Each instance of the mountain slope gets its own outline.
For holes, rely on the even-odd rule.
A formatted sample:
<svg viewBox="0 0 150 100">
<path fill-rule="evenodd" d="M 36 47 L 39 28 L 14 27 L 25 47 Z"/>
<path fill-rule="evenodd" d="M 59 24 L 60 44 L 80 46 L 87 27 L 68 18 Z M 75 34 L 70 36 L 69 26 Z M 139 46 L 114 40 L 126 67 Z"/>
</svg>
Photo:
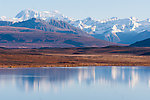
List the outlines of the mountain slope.
<svg viewBox="0 0 150 100">
<path fill-rule="evenodd" d="M 138 33 L 131 32 L 129 33 L 117 33 L 117 34 L 121 41 L 118 43 L 128 44 L 132 44 L 138 41 L 140 41 L 150 38 L 150 31 L 146 31 L 148 30 Z"/>
<path fill-rule="evenodd" d="M 50 22 L 50 20 L 55 20 L 64 21 L 77 28 L 80 28 L 80 30 L 84 31 L 90 35 L 96 38 L 113 42 L 120 43 L 130 44 L 136 41 L 139 41 L 145 39 L 145 37 L 149 37 L 149 33 L 145 36 L 143 35 L 144 38 L 141 37 L 140 39 L 134 37 L 141 33 L 145 31 L 149 31 L 150 29 L 150 19 L 140 20 L 139 20 L 134 17 L 127 18 L 121 19 L 114 17 L 104 20 L 96 20 L 89 17 L 82 20 L 78 20 L 65 16 L 59 12 L 57 11 L 50 12 L 48 11 L 38 11 L 27 9 L 25 10 L 23 10 L 16 15 L 16 17 L 11 19 L 12 18 L 1 17 L 0 20 L 6 21 L 19 22 L 26 21 L 32 18 L 35 18 L 40 19 L 45 21 Z M 59 24 L 61 23 L 62 24 L 61 28 L 61 30 L 64 25 L 63 23 L 59 22 L 56 23 L 55 21 L 51 21 L 51 22 L 59 27 L 56 28 L 60 28 Z M 76 29 L 72 31 L 77 31 Z M 70 25 L 69 28 L 71 28 Z M 67 27 L 64 28 L 67 29 Z M 81 32 L 76 32 L 79 33 Z M 49 28 L 48 29 L 49 31 Z M 83 36 L 83 33 L 82 34 Z M 85 36 L 85 33 L 84 34 Z M 133 39 L 135 40 L 132 40 Z"/>
<path fill-rule="evenodd" d="M 19 17 L 17 16 L 16 18 L 22 18 L 23 21 L 24 20 L 35 17 L 36 18 L 38 18 L 46 20 L 46 21 L 50 19 L 57 19 L 61 20 L 66 21 L 71 25 L 77 27 L 86 32 L 90 35 L 96 38 L 113 42 L 120 43 L 130 44 L 136 41 L 140 41 L 141 40 L 146 38 L 137 39 L 139 38 L 135 39 L 137 40 L 132 40 L 136 35 L 146 30 L 150 30 L 149 26 L 150 24 L 150 20 L 148 19 L 140 21 L 134 17 L 127 18 L 123 19 L 121 19 L 114 17 L 111 18 L 106 20 L 95 20 L 89 17 L 82 20 L 74 20 L 70 18 L 65 16 L 62 14 L 58 12 L 47 12 L 43 14 L 41 13 L 43 12 L 39 12 L 32 10 L 23 10 L 22 13 L 18 14 L 21 16 Z M 24 18 L 22 17 L 26 16 L 26 18 Z M 128 37 L 132 37 L 133 38 L 128 38 Z"/>
<path fill-rule="evenodd" d="M 130 45 L 130 46 L 135 47 L 150 47 L 150 38 L 148 38 L 148 39 L 136 42 L 136 43 Z"/>
<path fill-rule="evenodd" d="M 91 36 L 89 35 L 84 31 L 83 31 L 79 28 L 77 28 L 64 21 L 60 21 L 52 19 L 47 20 L 48 24 L 51 25 L 52 25 L 58 28 L 65 29 L 66 29 L 66 33 L 69 33 L 70 32 L 71 33 L 80 35 L 85 36 Z M 63 31 L 56 31 L 59 32 L 65 32 Z M 67 30 L 71 30 L 69 31 L 67 32 Z"/>
<path fill-rule="evenodd" d="M 138 34 L 134 37 L 134 40 L 138 40 L 139 41 L 144 40 L 150 38 L 150 31 L 147 30 Z"/>
<path fill-rule="evenodd" d="M 87 33 L 83 31 L 78 28 L 74 27 L 69 24 L 65 22 L 52 19 L 50 19 L 50 20 L 46 22 L 46 21 L 40 19 L 32 18 L 33 19 L 29 19 L 29 20 L 16 23 L 15 23 L 10 26 L 17 27 L 24 27 L 28 28 L 37 29 L 49 32 L 58 32 L 62 33 L 75 34 L 87 36 L 89 35 Z"/>
<path fill-rule="evenodd" d="M 8 21 L 0 21 L 0 26 L 9 26 L 13 23 L 12 22 Z"/>
<path fill-rule="evenodd" d="M 121 33 L 129 33 L 135 31 L 133 32 L 137 32 L 136 29 L 141 25 L 136 18 L 132 18 L 120 19 L 113 17 L 115 18 L 113 18 L 106 20 L 103 21 L 99 20 L 94 20 L 91 18 L 87 18 L 83 20 L 76 21 L 72 21 L 70 24 L 72 25 L 80 28 L 87 32 L 96 38 L 98 38 L 109 41 L 114 42 L 120 42 L 122 41 L 120 37 L 118 36 L 120 35 L 122 37 L 127 35 L 125 34 L 122 35 Z M 140 32 L 143 30 L 138 30 L 138 32 Z M 118 33 L 119 35 L 116 34 Z"/>
<path fill-rule="evenodd" d="M 18 27 L 4 26 L 0 26 L 0 47 L 15 48 L 33 48 L 50 47 L 101 47 L 111 45 L 118 45 L 110 42 L 109 42 L 93 38 L 93 37 L 80 36 L 75 34 L 60 33 L 56 32 L 46 32 L 42 30 L 26 28 L 24 27 Z"/>
</svg>

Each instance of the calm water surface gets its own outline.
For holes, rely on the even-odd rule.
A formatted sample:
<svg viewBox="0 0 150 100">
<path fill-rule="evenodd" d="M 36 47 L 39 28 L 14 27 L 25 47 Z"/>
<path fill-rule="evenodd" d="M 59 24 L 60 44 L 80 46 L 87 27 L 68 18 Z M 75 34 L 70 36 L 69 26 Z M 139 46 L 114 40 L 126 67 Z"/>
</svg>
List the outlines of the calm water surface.
<svg viewBox="0 0 150 100">
<path fill-rule="evenodd" d="M 19 69 L 0 69 L 0 100 L 150 100 L 150 68 L 148 67 L 79 67 L 75 68 L 41 68 Z"/>
</svg>

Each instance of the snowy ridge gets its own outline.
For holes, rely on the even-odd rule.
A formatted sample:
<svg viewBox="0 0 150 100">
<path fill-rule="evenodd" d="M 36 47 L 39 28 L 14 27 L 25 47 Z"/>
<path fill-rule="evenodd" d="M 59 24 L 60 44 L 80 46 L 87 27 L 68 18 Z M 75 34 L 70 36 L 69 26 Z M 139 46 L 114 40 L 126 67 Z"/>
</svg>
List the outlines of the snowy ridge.
<svg viewBox="0 0 150 100">
<path fill-rule="evenodd" d="M 22 10 L 21 12 L 17 14 L 15 18 L 19 18 L 18 19 L 23 21 L 33 18 L 38 18 L 44 20 L 50 19 L 65 20 L 70 20 L 70 19 L 62 14 L 58 11 L 56 10 L 51 12 L 47 11 L 43 11 L 39 12 L 34 10 L 30 10 L 26 9 L 27 10 Z"/>
<path fill-rule="evenodd" d="M 71 18 L 68 17 L 62 14 L 58 11 L 51 11 L 53 12 L 45 11 L 41 11 L 41 12 L 33 10 L 27 9 L 25 10 L 23 10 L 14 17 L 16 18 L 7 18 L 4 16 L 0 17 L 0 20 L 5 21 L 14 21 L 12 22 L 24 21 L 33 18 L 37 18 L 48 21 L 49 19 L 53 19 L 65 21 L 74 26 L 79 28 L 83 30 L 89 34 L 97 38 L 98 38 L 109 41 L 114 42 L 119 42 L 121 41 L 120 37 L 122 34 L 120 33 L 129 33 L 131 32 L 133 34 L 132 32 L 139 33 L 148 30 L 150 30 L 150 19 L 143 20 L 141 21 L 133 17 L 122 19 L 116 18 L 118 17 L 113 17 L 109 19 L 103 20 L 95 20 L 89 17 L 82 20 L 78 20 Z M 119 34 L 119 37 L 118 35 Z"/>
<path fill-rule="evenodd" d="M 82 29 L 90 34 L 98 36 L 97 35 L 99 34 L 104 36 L 105 37 L 104 40 L 107 40 L 113 42 L 120 42 L 120 40 L 116 33 L 125 33 L 134 32 L 138 33 L 142 32 L 146 30 L 150 30 L 150 19 L 144 20 L 145 21 L 140 21 L 134 17 L 127 18 L 123 19 L 119 19 L 115 17 L 112 18 L 107 20 L 101 21 L 102 20 L 97 20 L 99 21 L 94 20 L 91 18 L 87 18 L 83 20 L 72 21 L 70 24 L 74 26 L 78 27 Z"/>
<path fill-rule="evenodd" d="M 51 12 L 47 11 L 41 11 L 41 12 L 29 9 L 24 9 L 26 10 L 23 10 L 17 14 L 14 18 L 8 18 L 4 16 L 0 17 L 0 20 L 3 21 L 11 21 L 15 22 L 24 21 L 28 20 L 32 18 L 38 18 L 44 20 L 54 19 L 67 21 L 70 20 L 74 20 L 70 18 L 66 16 L 65 16 L 58 11 L 56 10 Z"/>
</svg>

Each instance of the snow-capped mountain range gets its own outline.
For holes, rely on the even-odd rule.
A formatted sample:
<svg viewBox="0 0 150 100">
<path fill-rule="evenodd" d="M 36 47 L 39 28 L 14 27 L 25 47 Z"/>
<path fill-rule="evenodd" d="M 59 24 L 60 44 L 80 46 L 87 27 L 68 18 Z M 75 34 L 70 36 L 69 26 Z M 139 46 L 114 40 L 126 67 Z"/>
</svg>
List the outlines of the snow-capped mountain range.
<svg viewBox="0 0 150 100">
<path fill-rule="evenodd" d="M 149 31 L 150 29 L 150 21 L 149 19 L 143 20 L 142 21 L 137 19 L 134 17 L 127 18 L 123 19 L 119 19 L 115 17 L 112 18 L 107 20 L 93 20 L 93 19 L 89 17 L 90 18 L 87 18 L 82 20 L 78 20 L 70 22 L 71 25 L 78 27 L 85 31 L 89 34 L 95 37 L 95 38 L 99 38 L 105 40 L 113 42 L 122 43 L 130 43 L 130 41 L 122 41 L 122 39 L 129 37 L 130 39 L 130 36 L 135 36 L 142 32 L 147 31 Z M 127 38 L 126 40 L 128 40 Z"/>
<path fill-rule="evenodd" d="M 33 10 L 28 9 L 24 9 L 26 10 L 23 10 L 17 14 L 14 18 L 8 18 L 5 16 L 0 17 L 0 20 L 3 21 L 11 21 L 15 22 L 28 20 L 32 18 L 36 18 L 40 19 L 45 20 L 53 19 L 66 21 L 71 20 L 72 20 L 72 19 L 66 16 L 65 16 L 58 11 L 57 10 L 49 12 L 50 11 L 41 11 L 41 12 Z"/>
<path fill-rule="evenodd" d="M 82 20 L 79 20 L 68 17 L 62 14 L 58 11 L 48 12 L 50 11 L 45 11 L 37 12 L 39 11 L 30 10 L 26 9 L 28 10 L 23 10 L 14 17 L 16 18 L 8 18 L 4 16 L 1 17 L 0 20 L 5 21 L 14 21 L 12 22 L 24 21 L 33 18 L 38 18 L 44 20 L 55 19 L 65 21 L 74 26 L 79 28 L 83 30 L 92 36 L 96 37 L 94 38 L 99 38 L 105 40 L 113 42 L 122 43 L 130 43 L 130 41 L 128 41 L 126 42 L 121 40 L 125 40 L 125 38 L 131 38 L 131 36 L 135 36 L 142 32 L 150 30 L 150 19 L 143 20 L 139 20 L 134 17 L 127 18 L 123 19 L 120 19 L 115 17 L 105 20 L 95 20 L 89 17 Z"/>
</svg>

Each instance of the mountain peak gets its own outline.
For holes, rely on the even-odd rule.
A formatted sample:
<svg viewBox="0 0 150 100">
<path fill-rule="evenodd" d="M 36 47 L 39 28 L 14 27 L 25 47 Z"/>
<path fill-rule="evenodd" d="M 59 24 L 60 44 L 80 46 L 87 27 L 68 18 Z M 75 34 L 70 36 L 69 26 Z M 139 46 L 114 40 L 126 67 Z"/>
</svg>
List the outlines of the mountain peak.
<svg viewBox="0 0 150 100">
<path fill-rule="evenodd" d="M 130 17 L 129 19 L 133 21 L 137 21 L 139 20 L 135 17 Z"/>
<path fill-rule="evenodd" d="M 5 16 L 4 16 L 0 17 L 1 22 L 2 21 L 4 21 L 8 18 Z"/>
<path fill-rule="evenodd" d="M 62 14 L 57 10 L 51 11 L 52 12 L 48 11 L 37 11 L 30 9 L 27 9 L 23 10 L 17 14 L 15 18 L 17 18 L 22 21 L 28 20 L 32 18 L 38 18 L 44 20 L 51 19 L 64 20 L 68 20 L 68 17 L 67 17 Z"/>
<path fill-rule="evenodd" d="M 31 18 L 36 18 L 38 16 L 38 12 L 33 10 L 28 9 L 24 9 L 26 10 L 23 10 L 14 17 L 17 18 L 24 20 L 27 20 Z"/>
<path fill-rule="evenodd" d="M 92 20 L 92 18 L 91 17 L 87 17 L 86 20 Z"/>
</svg>

